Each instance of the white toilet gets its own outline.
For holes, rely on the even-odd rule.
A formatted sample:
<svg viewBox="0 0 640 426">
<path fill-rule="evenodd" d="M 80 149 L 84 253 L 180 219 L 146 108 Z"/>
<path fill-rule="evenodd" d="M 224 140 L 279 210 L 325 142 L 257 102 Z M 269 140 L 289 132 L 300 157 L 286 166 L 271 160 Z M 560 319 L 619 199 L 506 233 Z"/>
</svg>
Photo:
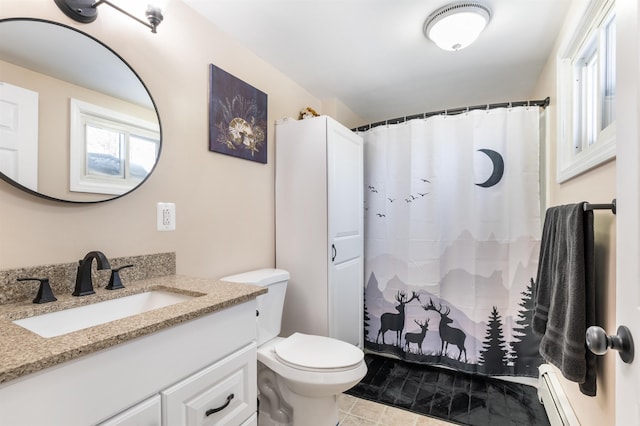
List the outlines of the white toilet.
<svg viewBox="0 0 640 426">
<path fill-rule="evenodd" d="M 258 312 L 257 321 L 258 348 L 257 355 L 258 362 L 259 418 L 259 426 L 285 425 L 302 426 L 336 426 L 338 421 L 337 396 L 359 382 L 367 372 L 363 351 L 351 344 L 327 337 L 295 333 L 287 338 L 277 337 L 281 329 L 281 319 L 289 273 L 279 269 L 263 269 L 221 278 L 222 281 L 238 282 L 268 287 L 268 293 L 257 297 Z"/>
</svg>

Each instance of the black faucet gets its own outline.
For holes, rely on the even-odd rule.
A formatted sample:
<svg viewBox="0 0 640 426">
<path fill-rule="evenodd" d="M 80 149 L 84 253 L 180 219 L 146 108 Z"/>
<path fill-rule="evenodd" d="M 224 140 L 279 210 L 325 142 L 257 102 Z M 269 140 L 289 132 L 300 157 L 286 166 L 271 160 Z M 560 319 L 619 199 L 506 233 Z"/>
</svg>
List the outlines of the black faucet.
<svg viewBox="0 0 640 426">
<path fill-rule="evenodd" d="M 97 260 L 97 270 L 110 269 L 111 267 L 106 257 L 101 251 L 91 251 L 83 258 L 85 259 L 79 261 L 76 280 L 75 289 L 72 295 L 77 296 L 83 296 L 93 294 L 95 293 L 93 287 L 91 269 L 93 259 Z"/>
</svg>

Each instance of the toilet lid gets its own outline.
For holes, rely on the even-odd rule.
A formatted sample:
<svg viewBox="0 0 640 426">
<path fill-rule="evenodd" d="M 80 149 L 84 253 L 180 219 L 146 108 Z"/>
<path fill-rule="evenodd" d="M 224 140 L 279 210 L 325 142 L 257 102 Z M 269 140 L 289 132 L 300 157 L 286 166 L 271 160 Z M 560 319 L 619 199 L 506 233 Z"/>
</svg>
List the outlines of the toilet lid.
<svg viewBox="0 0 640 426">
<path fill-rule="evenodd" d="M 357 347 L 351 344 L 335 339 L 322 336 L 310 335 L 299 333 L 295 333 L 275 346 L 275 353 L 281 361 L 295 368 L 314 370 L 333 370 L 346 369 L 354 366 L 362 361 L 364 357 L 363 352 Z"/>
</svg>

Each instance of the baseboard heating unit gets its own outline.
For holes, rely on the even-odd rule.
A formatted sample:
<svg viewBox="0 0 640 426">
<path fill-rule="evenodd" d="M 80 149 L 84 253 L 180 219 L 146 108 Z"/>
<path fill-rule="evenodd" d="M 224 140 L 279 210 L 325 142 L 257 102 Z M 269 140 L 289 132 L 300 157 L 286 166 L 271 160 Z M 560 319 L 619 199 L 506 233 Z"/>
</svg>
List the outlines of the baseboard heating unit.
<svg viewBox="0 0 640 426">
<path fill-rule="evenodd" d="M 557 371 L 547 364 L 544 364 L 539 367 L 539 377 L 538 396 L 541 403 L 543 404 L 551 425 L 552 426 L 581 426 L 567 398 L 558 378 Z"/>
</svg>

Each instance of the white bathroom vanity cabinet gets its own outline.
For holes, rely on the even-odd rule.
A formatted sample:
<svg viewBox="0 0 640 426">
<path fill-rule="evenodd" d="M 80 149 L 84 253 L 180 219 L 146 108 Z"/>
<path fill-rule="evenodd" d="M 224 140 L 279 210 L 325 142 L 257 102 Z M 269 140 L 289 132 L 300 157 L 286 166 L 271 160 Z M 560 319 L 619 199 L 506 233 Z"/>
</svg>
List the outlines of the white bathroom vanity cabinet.
<svg viewBox="0 0 640 426">
<path fill-rule="evenodd" d="M 289 335 L 296 331 L 335 338 L 363 348 L 363 139 L 327 115 L 303 120 L 288 119 L 276 125 L 276 267 L 288 270 L 291 276 L 287 290 L 283 318 L 283 335 Z"/>
<path fill-rule="evenodd" d="M 0 424 L 16 426 L 45 425 L 49 426 L 98 425 L 190 426 L 219 424 L 243 426 L 257 425 L 256 348 L 256 301 L 253 299 L 156 332 L 111 347 L 11 381 L 0 386 Z M 208 410 L 216 411 L 206 416 Z"/>
</svg>

